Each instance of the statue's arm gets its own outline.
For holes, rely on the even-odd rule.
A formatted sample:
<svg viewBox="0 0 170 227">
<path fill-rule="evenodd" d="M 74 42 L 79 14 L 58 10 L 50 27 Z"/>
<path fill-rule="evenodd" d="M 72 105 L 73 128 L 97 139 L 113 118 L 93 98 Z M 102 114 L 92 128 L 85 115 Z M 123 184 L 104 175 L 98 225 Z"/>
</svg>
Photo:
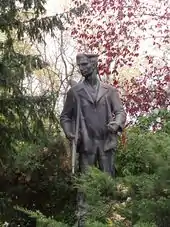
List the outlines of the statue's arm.
<svg viewBox="0 0 170 227">
<path fill-rule="evenodd" d="M 61 127 L 62 127 L 65 134 L 68 139 L 72 139 L 70 138 L 68 138 L 73 136 L 73 120 L 75 101 L 72 89 L 70 89 L 67 94 L 65 104 L 64 102 L 64 106 L 60 116 L 60 121 Z"/>
<path fill-rule="evenodd" d="M 110 95 L 111 101 L 111 106 L 112 114 L 115 116 L 112 122 L 110 122 L 110 124 L 113 130 L 114 131 L 118 132 L 119 131 L 121 132 L 123 129 L 125 125 L 126 119 L 126 114 L 124 109 L 123 106 L 122 102 L 119 96 L 118 91 L 114 88 L 112 88 L 111 91 Z"/>
</svg>

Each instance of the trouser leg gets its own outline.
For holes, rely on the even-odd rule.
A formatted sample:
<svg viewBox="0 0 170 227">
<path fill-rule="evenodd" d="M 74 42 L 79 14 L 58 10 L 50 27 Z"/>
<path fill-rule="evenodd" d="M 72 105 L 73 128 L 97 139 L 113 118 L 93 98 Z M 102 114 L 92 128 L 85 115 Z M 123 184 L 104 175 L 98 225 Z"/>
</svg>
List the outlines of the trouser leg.
<svg viewBox="0 0 170 227">
<path fill-rule="evenodd" d="M 87 213 L 87 205 L 85 195 L 84 193 L 78 190 L 77 195 L 77 211 L 78 227 L 84 227 L 85 225 L 85 221 Z M 96 159 L 96 155 L 95 153 L 89 154 L 84 153 L 80 153 L 79 158 L 79 165 L 80 173 L 85 173 L 88 169 L 89 166 L 91 166 L 95 165 Z"/>
<path fill-rule="evenodd" d="M 99 158 L 98 162 L 99 160 L 99 169 L 104 172 L 106 172 L 113 177 L 115 177 L 115 163 L 114 165 L 115 159 L 115 151 L 112 149 L 111 149 L 107 151 L 99 151 L 98 160 Z"/>
<path fill-rule="evenodd" d="M 106 172 L 113 177 L 115 177 L 115 168 L 114 164 L 115 160 L 115 152 L 113 149 L 106 151 L 105 152 L 98 149 L 97 151 L 91 154 L 81 153 L 79 157 L 79 165 L 80 173 L 85 173 L 88 169 L 89 166 L 93 166 L 96 164 L 96 160 L 97 160 L 99 165 L 99 169 L 104 172 Z M 85 221 L 87 213 L 87 205 L 85 195 L 80 191 L 78 191 L 77 194 L 77 211 L 78 211 L 77 215 L 78 223 L 78 227 L 85 227 Z"/>
<path fill-rule="evenodd" d="M 96 162 L 96 152 L 88 154 L 86 153 L 80 153 L 79 158 L 79 167 L 80 173 L 85 173 L 87 171 L 89 166 L 94 166 Z"/>
<path fill-rule="evenodd" d="M 85 225 L 85 221 L 87 213 L 87 204 L 86 202 L 84 193 L 78 190 L 77 193 L 77 215 L 78 227 L 84 227 Z"/>
</svg>

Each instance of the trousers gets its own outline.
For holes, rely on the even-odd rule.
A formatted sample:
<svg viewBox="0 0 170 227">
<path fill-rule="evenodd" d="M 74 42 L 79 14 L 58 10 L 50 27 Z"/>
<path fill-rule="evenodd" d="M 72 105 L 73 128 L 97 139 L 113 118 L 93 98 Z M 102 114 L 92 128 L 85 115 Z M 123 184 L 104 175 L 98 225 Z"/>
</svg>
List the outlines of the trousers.
<svg viewBox="0 0 170 227">
<path fill-rule="evenodd" d="M 113 149 L 106 151 L 102 151 L 101 149 L 97 149 L 92 153 L 81 152 L 79 155 L 79 169 L 80 173 L 85 173 L 88 169 L 89 166 L 93 166 L 98 167 L 101 171 L 106 172 L 110 175 L 110 176 L 115 177 L 115 168 L 114 164 L 115 158 L 115 152 Z M 78 227 L 85 227 L 85 221 L 87 213 L 88 212 L 87 205 L 84 193 L 78 191 L 77 194 L 77 211 Z"/>
<path fill-rule="evenodd" d="M 114 165 L 115 159 L 115 153 L 114 149 L 109 150 L 107 151 L 103 151 L 100 149 L 95 149 L 97 150 L 92 153 L 81 152 L 79 155 L 79 169 L 80 173 L 85 173 L 87 170 L 89 166 L 93 166 L 98 167 L 101 171 L 106 172 L 110 175 L 114 177 L 115 175 L 115 169 Z"/>
</svg>

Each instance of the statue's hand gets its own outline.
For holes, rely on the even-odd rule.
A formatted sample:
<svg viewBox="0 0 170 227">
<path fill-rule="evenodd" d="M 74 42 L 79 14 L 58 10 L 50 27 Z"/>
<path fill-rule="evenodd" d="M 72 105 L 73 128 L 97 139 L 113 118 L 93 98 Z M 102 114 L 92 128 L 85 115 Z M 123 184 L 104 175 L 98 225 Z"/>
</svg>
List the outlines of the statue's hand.
<svg viewBox="0 0 170 227">
<path fill-rule="evenodd" d="M 73 141 L 71 140 L 75 139 L 75 135 L 74 134 L 70 132 L 71 133 L 67 133 L 66 136 L 66 137 L 69 141 Z"/>
<path fill-rule="evenodd" d="M 117 133 L 119 128 L 119 124 L 118 126 L 115 122 L 110 122 L 107 126 L 109 131 L 112 133 Z"/>
</svg>

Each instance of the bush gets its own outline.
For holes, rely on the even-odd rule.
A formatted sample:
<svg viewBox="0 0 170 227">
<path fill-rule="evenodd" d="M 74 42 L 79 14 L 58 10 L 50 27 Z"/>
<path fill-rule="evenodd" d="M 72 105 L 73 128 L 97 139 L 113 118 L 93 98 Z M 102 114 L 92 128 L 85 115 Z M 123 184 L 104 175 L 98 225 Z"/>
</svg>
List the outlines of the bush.
<svg viewBox="0 0 170 227">
<path fill-rule="evenodd" d="M 19 224 L 24 227 L 36 219 L 37 226 L 55 226 L 60 227 L 72 226 L 75 221 L 76 195 L 76 189 L 82 190 L 85 194 L 87 199 L 89 211 L 87 217 L 87 227 L 104 227 L 108 226 L 117 227 L 170 227 L 170 187 L 169 183 L 170 169 L 170 144 L 168 126 L 166 121 L 165 127 L 152 133 L 149 129 L 149 126 L 142 128 L 140 124 L 129 128 L 127 131 L 127 144 L 119 144 L 116 161 L 117 175 L 115 179 L 102 172 L 95 168 L 90 169 L 88 173 L 79 177 L 72 177 L 71 172 L 71 162 L 70 152 L 67 142 L 60 136 L 57 137 L 55 142 L 51 142 L 37 145 L 27 142 L 17 144 L 17 153 L 13 154 L 7 165 L 1 165 L 0 177 L 1 183 L 0 218 L 3 224 L 6 220 L 12 226 Z M 25 208 L 20 213 L 14 209 L 15 205 Z M 27 217 L 23 214 L 26 213 Z"/>
<path fill-rule="evenodd" d="M 118 175 L 119 176 L 136 175 L 140 175 L 141 173 L 152 174 L 156 171 L 158 167 L 163 165 L 165 160 L 166 160 L 170 149 L 170 145 L 169 134 L 162 132 L 153 133 L 151 132 L 144 132 L 138 131 L 138 129 L 134 127 L 130 129 L 127 133 L 127 142 L 126 146 L 119 148 L 117 154 L 117 159 L 116 164 Z"/>
<path fill-rule="evenodd" d="M 17 205 L 34 211 L 39 210 L 48 217 L 48 216 L 52 216 L 59 220 L 70 222 L 74 222 L 75 198 L 75 191 L 72 185 L 71 173 L 70 152 L 67 144 L 63 138 L 58 136 L 55 142 L 51 143 L 45 148 L 43 144 L 41 145 L 30 144 L 24 143 L 19 145 L 18 148 L 17 153 L 13 155 L 13 159 L 10 164 L 10 169 L 8 166 L 1 172 L 0 179 L 2 184 L 1 191 L 6 191 L 7 197 L 11 199 L 13 205 Z M 11 218 L 7 217 L 8 221 Z M 7 208 L 6 211 L 7 214 Z"/>
<path fill-rule="evenodd" d="M 82 175 L 80 179 L 77 180 L 76 184 L 86 195 L 89 206 L 88 220 L 94 221 L 99 221 L 104 224 L 106 224 L 107 220 L 111 220 L 112 226 L 153 226 L 166 227 L 170 226 L 170 186 L 169 182 L 170 168 L 170 142 L 168 134 L 160 131 L 155 133 L 141 131 L 135 127 L 128 131 L 128 141 L 125 147 L 121 147 L 117 155 L 117 163 L 118 177 L 114 179 L 96 169 L 91 169 L 86 175 Z"/>
</svg>

